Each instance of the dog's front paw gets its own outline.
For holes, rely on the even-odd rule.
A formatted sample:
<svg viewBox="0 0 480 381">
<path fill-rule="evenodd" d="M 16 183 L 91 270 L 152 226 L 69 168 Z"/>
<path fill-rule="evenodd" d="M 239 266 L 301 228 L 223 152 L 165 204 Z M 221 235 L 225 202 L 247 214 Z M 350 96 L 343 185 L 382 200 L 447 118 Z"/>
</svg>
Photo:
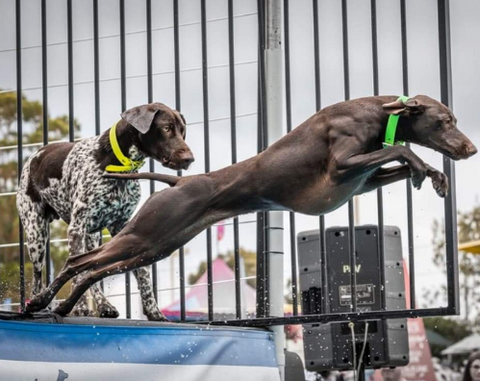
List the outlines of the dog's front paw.
<svg viewBox="0 0 480 381">
<path fill-rule="evenodd" d="M 413 187 L 417 189 L 421 189 L 422 184 L 425 179 L 427 175 L 427 168 L 424 166 L 417 166 L 417 167 L 411 169 L 412 174 L 411 179 Z"/>
<path fill-rule="evenodd" d="M 147 317 L 148 320 L 151 321 L 168 322 L 169 320 L 157 309 L 152 309 L 152 310 L 148 312 L 144 311 L 144 313 Z"/>
<path fill-rule="evenodd" d="M 98 304 L 97 308 L 99 315 L 102 318 L 117 318 L 119 317 L 119 313 L 116 309 L 116 308 L 108 304 L 104 303 L 99 305 Z"/>
<path fill-rule="evenodd" d="M 448 178 L 444 173 L 437 171 L 434 172 L 429 174 L 429 178 L 430 177 L 432 181 L 432 185 L 438 196 L 443 198 L 447 196 L 448 192 Z"/>
</svg>

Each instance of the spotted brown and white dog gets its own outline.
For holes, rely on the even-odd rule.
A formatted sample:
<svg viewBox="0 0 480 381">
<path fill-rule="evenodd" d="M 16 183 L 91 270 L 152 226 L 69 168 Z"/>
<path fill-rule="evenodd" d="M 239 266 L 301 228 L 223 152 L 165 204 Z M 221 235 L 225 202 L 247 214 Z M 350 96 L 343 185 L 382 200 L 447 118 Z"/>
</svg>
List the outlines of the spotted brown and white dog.
<svg viewBox="0 0 480 381">
<path fill-rule="evenodd" d="M 17 206 L 24 229 L 29 253 L 34 269 L 32 291 L 33 296 L 39 294 L 44 287 L 42 281 L 42 271 L 49 232 L 48 225 L 52 220 L 62 218 L 68 225 L 68 239 L 69 255 L 79 254 L 99 247 L 102 229 L 107 228 L 113 237 L 123 229 L 138 204 L 141 195 L 139 181 L 125 181 L 108 179 L 101 176 L 113 165 L 123 167 L 112 147 L 110 129 L 99 136 L 85 139 L 75 143 L 67 142 L 48 144 L 28 159 L 23 169 L 17 194 Z M 186 130 L 185 120 L 181 114 L 160 103 L 152 103 L 128 110 L 121 114 L 122 119 L 118 122 L 114 130 L 121 153 L 133 162 L 150 157 L 173 169 L 187 169 L 194 159 L 191 151 L 185 142 Z M 144 312 L 150 320 L 164 320 L 154 298 L 148 270 L 144 267 L 134 270 L 140 292 Z M 97 283 L 90 288 L 100 317 L 118 317 L 118 312 L 104 296 Z M 72 312 L 78 316 L 93 316 L 83 295 Z M 73 286 L 82 280 L 80 276 L 73 279 Z"/>
</svg>

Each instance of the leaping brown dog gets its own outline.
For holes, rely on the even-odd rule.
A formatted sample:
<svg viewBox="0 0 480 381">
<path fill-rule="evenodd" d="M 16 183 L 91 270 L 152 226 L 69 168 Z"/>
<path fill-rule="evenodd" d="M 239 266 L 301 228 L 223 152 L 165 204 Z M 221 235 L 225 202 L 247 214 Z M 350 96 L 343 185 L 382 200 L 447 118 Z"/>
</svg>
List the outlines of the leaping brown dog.
<svg viewBox="0 0 480 381">
<path fill-rule="evenodd" d="M 448 181 L 445 175 L 424 162 L 406 146 L 394 144 L 383 149 L 385 135 L 390 142 L 404 141 L 428 147 L 454 160 L 466 159 L 478 151 L 470 140 L 457 129 L 455 117 L 446 106 L 426 96 L 419 95 L 408 100 L 391 96 L 368 97 L 339 103 L 323 109 L 260 154 L 242 162 L 210 173 L 182 178 L 153 173 L 137 174 L 109 174 L 104 177 L 119 179 L 153 179 L 167 183 L 172 187 L 153 194 L 124 229 L 109 242 L 94 250 L 68 259 L 64 268 L 48 289 L 31 301 L 26 310 L 32 312 L 46 308 L 63 284 L 79 273 L 82 277 L 68 298 L 57 307 L 55 312 L 61 315 L 69 314 L 76 302 L 91 285 L 106 277 L 148 265 L 165 258 L 215 222 L 245 213 L 270 210 L 292 211 L 313 215 L 321 215 L 337 209 L 353 196 L 411 177 L 414 187 L 419 189 L 427 176 L 431 178 L 434 189 L 440 197 L 445 197 L 448 190 Z M 390 115 L 399 115 L 396 134 L 386 130 Z M 396 167 L 382 168 L 383 165 L 395 161 L 402 163 Z"/>
</svg>

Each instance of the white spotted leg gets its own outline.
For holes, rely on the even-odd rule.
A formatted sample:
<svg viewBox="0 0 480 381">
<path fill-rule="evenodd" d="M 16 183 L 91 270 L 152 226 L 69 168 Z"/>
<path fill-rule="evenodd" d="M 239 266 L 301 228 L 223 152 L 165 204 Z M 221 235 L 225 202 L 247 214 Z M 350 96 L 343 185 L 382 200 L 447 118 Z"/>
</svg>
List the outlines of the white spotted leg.
<svg viewBox="0 0 480 381">
<path fill-rule="evenodd" d="M 18 202 L 19 213 L 23 224 L 29 256 L 33 265 L 33 280 L 31 292 L 34 297 L 43 291 L 44 285 L 42 279 L 42 272 L 44 264 L 46 249 L 46 245 L 48 241 L 49 233 L 48 224 L 49 226 L 49 221 L 45 218 L 43 208 L 40 204 L 32 202 L 27 195 L 23 200 Z"/>
<path fill-rule="evenodd" d="M 143 308 L 143 312 L 147 317 L 149 321 L 168 321 L 168 319 L 163 315 L 158 306 L 154 296 L 149 270 L 145 267 L 136 269 L 132 271 L 137 281 L 137 283 L 140 293 Z"/>
<path fill-rule="evenodd" d="M 87 252 L 87 239 L 89 235 L 86 232 L 87 210 L 87 203 L 78 199 L 77 199 L 73 205 L 72 212 L 71 221 L 68 228 L 68 239 L 69 255 L 71 256 L 81 254 Z M 94 312 L 89 307 L 87 297 L 84 293 L 76 304 L 72 312 L 72 315 L 77 316 L 95 316 Z M 81 277 L 76 276 L 72 280 L 72 291 L 81 281 Z"/>
</svg>

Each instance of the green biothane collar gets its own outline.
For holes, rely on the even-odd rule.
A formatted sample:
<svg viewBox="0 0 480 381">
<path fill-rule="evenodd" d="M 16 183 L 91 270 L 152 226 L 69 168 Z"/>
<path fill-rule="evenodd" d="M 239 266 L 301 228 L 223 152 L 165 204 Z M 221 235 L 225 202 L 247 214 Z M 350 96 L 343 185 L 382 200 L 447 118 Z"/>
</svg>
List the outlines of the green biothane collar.
<svg viewBox="0 0 480 381">
<path fill-rule="evenodd" d="M 395 138 L 398 123 L 400 116 L 391 114 L 388 119 L 387 126 L 385 134 L 385 139 L 383 143 L 383 148 L 387 148 L 394 145 L 404 145 L 404 141 L 396 141 Z M 410 98 L 406 96 L 401 96 L 396 100 L 399 101 L 405 102 Z"/>
</svg>

